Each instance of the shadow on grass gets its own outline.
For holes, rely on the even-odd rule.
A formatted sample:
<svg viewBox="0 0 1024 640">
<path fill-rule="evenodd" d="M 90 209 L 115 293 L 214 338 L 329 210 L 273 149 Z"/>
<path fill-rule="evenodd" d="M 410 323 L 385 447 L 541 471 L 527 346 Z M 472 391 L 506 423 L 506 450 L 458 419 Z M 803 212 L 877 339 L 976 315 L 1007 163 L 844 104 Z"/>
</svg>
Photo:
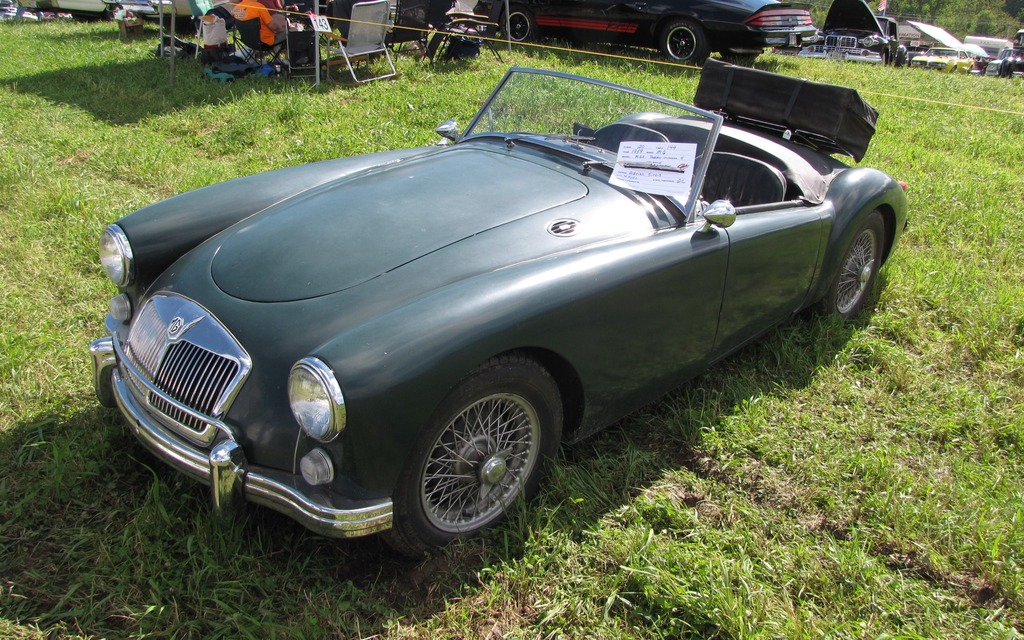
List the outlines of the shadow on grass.
<svg viewBox="0 0 1024 640">
<path fill-rule="evenodd" d="M 249 91 L 288 93 L 317 90 L 308 79 L 263 76 L 255 74 L 227 83 L 210 80 L 203 75 L 203 66 L 197 58 L 189 57 L 175 59 L 173 84 L 169 58 L 158 58 L 155 54 L 159 36 L 147 32 L 146 43 L 151 54 L 141 59 L 38 71 L 26 68 L 24 75 L 10 77 L 10 86 L 19 93 L 32 94 L 56 104 L 64 104 L 91 114 L 95 118 L 113 125 L 135 124 L 148 118 L 198 106 L 224 104 Z M 321 82 L 321 90 L 348 90 L 355 86 L 350 82 Z M 116 34 L 88 36 L 117 40 Z"/>
<path fill-rule="evenodd" d="M 764 395 L 781 394 L 807 387 L 820 367 L 831 363 L 856 330 L 871 320 L 867 313 L 850 323 L 807 313 L 769 333 L 658 400 L 632 413 L 605 430 L 576 444 L 563 447 L 563 457 L 553 476 L 566 478 L 568 487 L 576 486 L 587 497 L 570 505 L 563 502 L 573 489 L 557 486 L 546 492 L 540 507 L 553 515 L 554 528 L 585 531 L 610 513 L 615 513 L 657 482 L 669 471 L 685 469 L 700 477 L 714 475 L 714 468 L 709 468 L 700 447 L 704 429 L 718 429 L 747 400 Z"/>
<path fill-rule="evenodd" d="M 0 514 L 0 573 L 5 579 L 4 618 L 35 623 L 45 630 L 67 626 L 93 636 L 144 635 L 202 637 L 256 630 L 259 636 L 303 637 L 329 630 L 340 637 L 364 637 L 382 632 L 397 620 L 412 623 L 441 613 L 450 599 L 472 597 L 478 590 L 480 569 L 514 561 L 531 552 L 531 529 L 540 526 L 582 533 L 627 504 L 668 471 L 685 468 L 700 474 L 696 458 L 703 428 L 722 423 L 745 398 L 807 386 L 819 366 L 830 361 L 856 328 L 827 318 L 801 318 L 770 333 L 699 377 L 582 443 L 565 447 L 544 492 L 494 530 L 419 562 L 396 556 L 377 536 L 340 541 L 314 535 L 281 514 L 254 506 L 242 520 L 221 520 L 212 513 L 207 489 L 156 460 L 121 426 L 117 413 L 98 408 L 65 417 L 43 415 L 0 434 Z M 580 479 L 591 484 L 588 500 L 576 502 Z"/>
<path fill-rule="evenodd" d="M 11 77 L 9 85 L 17 92 L 35 95 L 57 104 L 65 104 L 89 113 L 97 119 L 116 125 L 133 124 L 152 117 L 196 106 L 221 104 L 234 99 L 242 91 L 292 92 L 314 90 L 307 80 L 252 76 L 224 84 L 206 79 L 202 74 L 203 67 L 197 59 L 190 57 L 176 59 L 173 80 L 168 59 L 154 56 L 159 37 L 156 25 L 147 22 L 145 35 L 134 39 L 132 44 L 145 47 L 149 55 L 141 59 L 43 70 L 25 69 L 25 73 Z M 517 46 L 512 50 L 522 53 L 542 66 L 551 58 L 569 64 L 593 63 L 595 53 L 601 56 L 600 65 L 616 69 L 634 70 L 638 68 L 674 73 L 687 78 L 696 78 L 700 72 L 699 68 L 669 64 L 656 51 L 606 45 L 591 45 L 587 50 Z M 121 39 L 113 26 L 109 32 L 88 31 L 54 34 L 40 33 L 38 37 L 58 50 L 72 41 L 102 42 L 107 48 Z M 463 74 L 472 59 L 432 63 L 430 72 L 441 75 Z M 338 83 L 336 73 L 334 79 L 321 85 L 321 90 L 348 90 L 356 86 L 344 79 Z M 753 66 L 775 70 L 778 63 L 775 59 L 762 58 Z M 557 41 L 549 41 L 555 47 L 568 46 Z M 494 45 L 504 54 L 501 42 Z M 489 50 L 480 53 L 490 58 Z M 186 37 L 191 34 L 179 32 L 179 36 Z"/>
</svg>

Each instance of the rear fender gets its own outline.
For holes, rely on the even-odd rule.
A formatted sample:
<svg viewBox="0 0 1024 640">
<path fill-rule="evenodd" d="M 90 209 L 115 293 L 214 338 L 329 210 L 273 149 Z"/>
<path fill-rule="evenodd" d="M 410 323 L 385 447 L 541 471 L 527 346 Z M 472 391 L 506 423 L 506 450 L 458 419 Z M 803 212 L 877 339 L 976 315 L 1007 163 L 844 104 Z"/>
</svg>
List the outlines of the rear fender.
<svg viewBox="0 0 1024 640">
<path fill-rule="evenodd" d="M 837 274 L 844 255 L 852 240 L 854 234 L 861 223 L 871 212 L 877 209 L 881 211 L 885 222 L 886 236 L 882 255 L 883 261 L 887 258 L 902 232 L 907 221 L 907 197 L 900 184 L 883 172 L 868 168 L 851 168 L 840 173 L 832 182 L 829 188 L 827 200 L 833 207 L 834 215 L 826 247 L 821 275 L 809 300 L 814 301 L 820 300 L 825 294 Z"/>
</svg>

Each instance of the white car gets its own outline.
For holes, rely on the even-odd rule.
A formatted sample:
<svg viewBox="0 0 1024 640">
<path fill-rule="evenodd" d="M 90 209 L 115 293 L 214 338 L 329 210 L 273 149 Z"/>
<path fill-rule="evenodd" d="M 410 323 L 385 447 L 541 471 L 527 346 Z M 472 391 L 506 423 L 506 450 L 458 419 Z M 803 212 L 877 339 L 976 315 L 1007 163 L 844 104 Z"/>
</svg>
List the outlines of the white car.
<svg viewBox="0 0 1024 640">
<path fill-rule="evenodd" d="M 67 12 L 72 14 L 93 15 L 100 15 L 108 18 L 112 17 L 117 5 L 113 4 L 108 4 L 102 0 L 18 0 L 18 4 L 27 9 L 38 11 Z"/>
</svg>

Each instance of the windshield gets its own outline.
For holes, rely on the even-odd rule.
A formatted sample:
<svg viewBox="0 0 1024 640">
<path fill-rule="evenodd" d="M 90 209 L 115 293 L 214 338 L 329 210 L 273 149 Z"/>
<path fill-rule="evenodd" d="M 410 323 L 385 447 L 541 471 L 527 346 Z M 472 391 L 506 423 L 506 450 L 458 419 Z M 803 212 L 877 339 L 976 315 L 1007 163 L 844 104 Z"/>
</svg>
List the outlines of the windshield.
<svg viewBox="0 0 1024 640">
<path fill-rule="evenodd" d="M 930 49 L 926 52 L 926 55 L 933 56 L 955 56 L 956 52 L 951 49 L 938 49 L 934 48 Z"/>
<path fill-rule="evenodd" d="M 721 116 L 678 102 L 608 83 L 551 71 L 514 68 L 509 71 L 459 139 L 498 135 L 507 141 L 526 142 L 563 154 L 577 156 L 589 166 L 605 166 L 611 169 L 610 183 L 630 190 L 670 197 L 692 220 L 693 194 L 697 193 L 722 121 Z"/>
</svg>

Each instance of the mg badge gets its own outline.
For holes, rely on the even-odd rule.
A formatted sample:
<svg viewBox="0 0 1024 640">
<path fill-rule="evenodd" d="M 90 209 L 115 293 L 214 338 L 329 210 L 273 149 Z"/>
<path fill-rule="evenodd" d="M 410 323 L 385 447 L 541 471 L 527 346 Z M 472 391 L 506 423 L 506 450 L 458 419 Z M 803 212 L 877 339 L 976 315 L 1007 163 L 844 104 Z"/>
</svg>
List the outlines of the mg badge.
<svg viewBox="0 0 1024 640">
<path fill-rule="evenodd" d="M 167 333 L 170 338 L 173 338 L 179 335 L 185 327 L 184 319 L 180 316 L 175 316 L 168 325 Z"/>
<path fill-rule="evenodd" d="M 168 324 L 166 332 L 167 336 L 167 340 L 172 341 L 177 340 L 186 333 L 194 326 L 200 322 L 206 315 L 199 313 L 194 317 L 187 319 L 181 315 L 175 315 Z"/>
<path fill-rule="evenodd" d="M 548 231 L 553 235 L 561 237 L 573 236 L 577 231 L 579 223 L 579 220 L 569 219 L 565 219 L 559 219 L 554 221 L 549 224 Z"/>
</svg>

